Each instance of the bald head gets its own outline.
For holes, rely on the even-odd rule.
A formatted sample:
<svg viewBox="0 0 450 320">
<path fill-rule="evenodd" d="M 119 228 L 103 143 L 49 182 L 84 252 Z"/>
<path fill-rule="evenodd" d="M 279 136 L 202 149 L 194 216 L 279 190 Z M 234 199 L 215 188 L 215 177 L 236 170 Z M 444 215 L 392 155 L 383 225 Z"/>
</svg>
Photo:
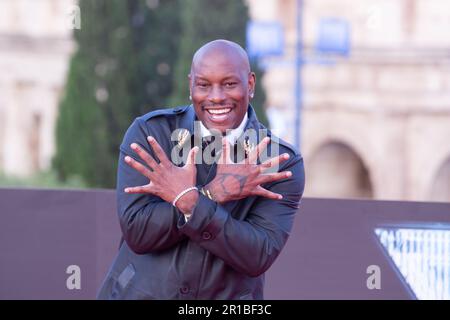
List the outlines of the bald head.
<svg viewBox="0 0 450 320">
<path fill-rule="evenodd" d="M 208 129 L 216 129 L 223 133 L 227 130 L 237 128 L 243 120 L 248 108 L 249 100 L 253 97 L 255 85 L 255 74 L 250 71 L 250 66 L 248 56 L 244 49 L 237 44 L 233 42 L 225 40 L 216 40 L 206 44 L 198 49 L 193 58 L 189 80 L 191 97 L 197 117 Z"/>
<path fill-rule="evenodd" d="M 246 73 L 250 73 L 250 65 L 247 53 L 241 46 L 234 42 L 226 40 L 218 39 L 207 43 L 197 50 L 193 57 L 191 68 L 191 73 L 195 66 L 210 58 L 218 62 L 222 59 L 233 61 L 234 64 L 239 67 L 240 70 Z"/>
</svg>

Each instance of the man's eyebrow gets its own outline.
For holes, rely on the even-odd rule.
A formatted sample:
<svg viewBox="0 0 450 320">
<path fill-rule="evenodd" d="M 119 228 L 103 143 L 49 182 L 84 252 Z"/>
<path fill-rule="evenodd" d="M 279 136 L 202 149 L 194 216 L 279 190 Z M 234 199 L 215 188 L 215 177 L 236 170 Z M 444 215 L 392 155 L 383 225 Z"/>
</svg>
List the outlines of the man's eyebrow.
<svg viewBox="0 0 450 320">
<path fill-rule="evenodd" d="M 240 77 L 237 75 L 229 75 L 231 76 L 227 76 L 223 78 L 223 81 L 229 80 L 233 80 L 240 81 Z"/>
<path fill-rule="evenodd" d="M 239 74 L 228 74 L 222 78 L 222 81 L 233 79 L 234 80 L 239 80 L 240 78 Z M 200 75 L 193 75 L 194 80 L 199 80 L 210 81 L 207 77 Z"/>
<path fill-rule="evenodd" d="M 201 81 L 209 81 L 206 77 L 199 75 L 194 75 L 194 80 L 196 81 L 200 80 Z"/>
</svg>

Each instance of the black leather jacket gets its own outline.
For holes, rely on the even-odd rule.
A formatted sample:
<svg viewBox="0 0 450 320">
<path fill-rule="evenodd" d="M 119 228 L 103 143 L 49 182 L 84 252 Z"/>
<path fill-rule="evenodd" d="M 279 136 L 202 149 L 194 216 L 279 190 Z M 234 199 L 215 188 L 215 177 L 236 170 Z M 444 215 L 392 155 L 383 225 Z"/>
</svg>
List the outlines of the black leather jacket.
<svg viewBox="0 0 450 320">
<path fill-rule="evenodd" d="M 140 160 L 130 148 L 132 142 L 138 143 L 153 155 L 145 138 L 150 135 L 156 139 L 169 156 L 178 141 L 171 141 L 171 132 L 178 128 L 185 128 L 192 133 L 196 113 L 191 105 L 172 109 L 156 110 L 136 119 L 127 131 L 120 149 L 117 189 L 118 212 L 124 240 L 98 294 L 98 299 L 263 299 L 264 273 L 274 262 L 288 239 L 304 188 L 304 170 L 302 157 L 292 146 L 268 133 L 278 144 L 280 154 L 286 152 L 290 154 L 290 159 L 282 164 L 279 171 L 289 170 L 293 173 L 290 178 L 263 185 L 267 189 L 284 195 L 282 200 L 273 200 L 254 196 L 220 205 L 201 194 L 191 219 L 186 223 L 183 216 L 175 207 L 156 196 L 123 193 L 124 187 L 148 184 L 149 180 L 123 162 L 126 154 Z M 197 163 L 197 185 L 204 185 L 214 178 L 216 165 L 208 166 Z M 257 119 L 253 108 L 249 106 L 247 128 L 264 129 Z"/>
</svg>

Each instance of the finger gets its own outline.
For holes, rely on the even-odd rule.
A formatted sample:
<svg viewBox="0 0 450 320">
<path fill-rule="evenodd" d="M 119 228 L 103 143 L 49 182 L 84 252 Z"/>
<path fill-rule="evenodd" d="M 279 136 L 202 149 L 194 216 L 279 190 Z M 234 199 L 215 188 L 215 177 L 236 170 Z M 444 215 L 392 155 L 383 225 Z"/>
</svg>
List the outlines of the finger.
<svg viewBox="0 0 450 320">
<path fill-rule="evenodd" d="M 145 186 L 128 187 L 124 189 L 124 192 L 128 194 L 136 194 L 151 193 L 150 190 L 149 185 L 143 185 Z"/>
<path fill-rule="evenodd" d="M 256 164 L 258 158 L 262 152 L 263 151 L 265 150 L 270 141 L 270 139 L 269 137 L 265 137 L 249 155 L 248 160 L 249 163 Z"/>
<path fill-rule="evenodd" d="M 281 194 L 279 194 L 275 193 L 263 188 L 260 186 L 258 186 L 255 191 L 255 194 L 263 197 L 275 200 L 280 200 L 283 198 Z"/>
<path fill-rule="evenodd" d="M 188 155 L 186 165 L 194 165 L 195 163 L 195 159 L 197 154 L 199 150 L 200 149 L 196 146 L 190 150 L 190 151 Z"/>
<path fill-rule="evenodd" d="M 281 163 L 289 159 L 289 157 L 290 157 L 288 153 L 285 153 L 281 155 L 280 156 L 269 159 L 264 162 L 260 165 L 261 172 L 263 172 L 270 168 L 277 166 Z"/>
<path fill-rule="evenodd" d="M 159 144 L 153 137 L 149 136 L 147 139 L 152 148 L 159 160 L 161 164 L 166 165 L 170 164 L 170 162 L 166 155 L 164 151 Z"/>
<path fill-rule="evenodd" d="M 223 137 L 222 140 L 222 151 L 220 159 L 220 163 L 224 164 L 231 163 L 231 159 L 230 154 L 231 153 L 230 146 L 226 137 Z"/>
<path fill-rule="evenodd" d="M 153 170 L 157 167 L 158 164 L 156 162 L 151 155 L 146 152 L 143 148 L 136 143 L 132 143 L 130 146 L 133 151 L 137 153 L 142 160 Z"/>
<path fill-rule="evenodd" d="M 126 156 L 124 160 L 130 166 L 146 177 L 150 179 L 151 179 L 152 175 L 152 172 L 146 167 L 137 161 L 132 158 L 128 156 Z"/>
<path fill-rule="evenodd" d="M 292 172 L 288 171 L 286 171 L 284 172 L 275 173 L 269 174 L 263 174 L 259 176 L 259 178 L 258 183 L 261 184 L 272 182 L 288 178 L 292 176 Z"/>
</svg>

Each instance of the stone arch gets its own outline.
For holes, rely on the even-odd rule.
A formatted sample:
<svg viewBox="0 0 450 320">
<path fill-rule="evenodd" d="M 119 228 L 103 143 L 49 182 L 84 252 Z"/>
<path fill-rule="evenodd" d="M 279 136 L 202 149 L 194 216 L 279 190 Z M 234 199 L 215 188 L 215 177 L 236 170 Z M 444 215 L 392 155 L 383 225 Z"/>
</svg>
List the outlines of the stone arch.
<svg viewBox="0 0 450 320">
<path fill-rule="evenodd" d="M 450 154 L 445 161 L 441 165 L 436 172 L 433 179 L 430 189 L 429 198 L 431 201 L 450 202 Z"/>
<path fill-rule="evenodd" d="M 315 197 L 361 198 L 374 198 L 374 192 L 369 170 L 364 162 L 357 152 L 347 144 L 337 140 L 331 140 L 321 145 L 313 152 L 307 167 L 307 195 Z"/>
</svg>

